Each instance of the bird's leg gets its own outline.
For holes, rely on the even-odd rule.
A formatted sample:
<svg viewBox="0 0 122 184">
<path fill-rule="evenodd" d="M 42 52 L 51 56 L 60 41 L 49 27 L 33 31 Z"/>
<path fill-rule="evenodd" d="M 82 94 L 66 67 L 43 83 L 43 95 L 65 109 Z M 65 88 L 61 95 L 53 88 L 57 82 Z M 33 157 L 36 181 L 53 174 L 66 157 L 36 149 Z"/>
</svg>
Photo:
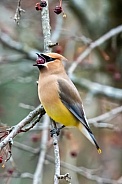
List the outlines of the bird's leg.
<svg viewBox="0 0 122 184">
<path fill-rule="evenodd" d="M 62 125 L 62 126 L 58 128 L 60 130 L 64 128 L 65 126 L 66 125 Z"/>
<path fill-rule="evenodd" d="M 65 127 L 63 124 L 61 127 L 57 128 L 56 124 L 57 123 L 53 120 L 52 119 L 54 127 L 51 131 L 50 129 L 51 137 L 53 137 L 53 134 L 57 134 L 58 137 L 59 134 L 61 129 Z"/>
</svg>

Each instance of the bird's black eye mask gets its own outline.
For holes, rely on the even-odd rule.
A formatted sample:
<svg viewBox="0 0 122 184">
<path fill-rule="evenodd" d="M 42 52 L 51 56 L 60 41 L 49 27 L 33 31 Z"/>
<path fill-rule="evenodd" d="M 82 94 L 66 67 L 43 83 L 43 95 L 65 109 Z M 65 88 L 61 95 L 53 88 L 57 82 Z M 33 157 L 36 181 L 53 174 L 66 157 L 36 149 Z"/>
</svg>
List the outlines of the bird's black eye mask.
<svg viewBox="0 0 122 184">
<path fill-rule="evenodd" d="M 41 57 L 45 59 L 47 61 L 45 62 L 50 62 L 56 60 L 56 58 L 53 58 L 43 54 L 41 54 Z"/>
<path fill-rule="evenodd" d="M 40 69 L 40 67 L 44 67 L 44 64 L 48 62 L 50 62 L 56 60 L 56 58 L 53 58 L 43 54 L 40 54 L 36 53 L 38 57 L 36 61 L 36 64 L 32 65 L 34 66 L 38 66 Z"/>
</svg>

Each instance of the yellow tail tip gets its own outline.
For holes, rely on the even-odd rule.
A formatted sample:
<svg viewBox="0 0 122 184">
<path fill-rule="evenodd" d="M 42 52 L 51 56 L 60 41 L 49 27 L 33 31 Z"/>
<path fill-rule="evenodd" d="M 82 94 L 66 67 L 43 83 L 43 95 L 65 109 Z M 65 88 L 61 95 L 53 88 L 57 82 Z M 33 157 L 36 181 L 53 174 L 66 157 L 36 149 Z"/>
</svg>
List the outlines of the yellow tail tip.
<svg viewBox="0 0 122 184">
<path fill-rule="evenodd" d="M 100 148 L 97 150 L 100 155 L 102 152 L 102 150 Z"/>
<path fill-rule="evenodd" d="M 5 165 L 3 163 L 2 168 L 5 168 Z"/>
</svg>

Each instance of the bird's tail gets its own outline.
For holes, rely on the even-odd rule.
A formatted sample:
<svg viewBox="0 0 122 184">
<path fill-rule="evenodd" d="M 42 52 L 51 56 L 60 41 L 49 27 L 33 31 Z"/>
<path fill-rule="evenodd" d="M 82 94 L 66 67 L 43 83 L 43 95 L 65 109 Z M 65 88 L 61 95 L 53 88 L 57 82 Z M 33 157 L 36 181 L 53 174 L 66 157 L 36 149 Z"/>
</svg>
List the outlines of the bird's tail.
<svg viewBox="0 0 122 184">
<path fill-rule="evenodd" d="M 78 127 L 81 132 L 88 138 L 91 143 L 95 145 L 99 154 L 102 152 L 93 134 L 90 130 L 90 133 L 80 122 Z"/>
</svg>

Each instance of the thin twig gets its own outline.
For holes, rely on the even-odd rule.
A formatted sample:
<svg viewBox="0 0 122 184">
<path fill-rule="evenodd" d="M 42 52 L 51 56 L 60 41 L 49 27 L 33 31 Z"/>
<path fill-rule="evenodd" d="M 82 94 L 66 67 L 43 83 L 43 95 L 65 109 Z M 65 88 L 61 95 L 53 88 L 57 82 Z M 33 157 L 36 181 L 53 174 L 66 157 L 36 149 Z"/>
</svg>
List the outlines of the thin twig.
<svg viewBox="0 0 122 184">
<path fill-rule="evenodd" d="M 26 127 L 25 129 L 21 129 L 20 132 L 26 132 L 33 128 L 40 120 L 42 116 L 42 114 L 39 114 L 36 119 L 36 120 L 32 122 L 30 126 Z"/>
<path fill-rule="evenodd" d="M 20 17 L 21 19 L 21 14 L 22 12 L 25 13 L 25 9 L 24 11 L 21 7 L 21 0 L 18 0 L 16 11 L 14 17 L 15 22 L 19 25 Z"/>
</svg>

